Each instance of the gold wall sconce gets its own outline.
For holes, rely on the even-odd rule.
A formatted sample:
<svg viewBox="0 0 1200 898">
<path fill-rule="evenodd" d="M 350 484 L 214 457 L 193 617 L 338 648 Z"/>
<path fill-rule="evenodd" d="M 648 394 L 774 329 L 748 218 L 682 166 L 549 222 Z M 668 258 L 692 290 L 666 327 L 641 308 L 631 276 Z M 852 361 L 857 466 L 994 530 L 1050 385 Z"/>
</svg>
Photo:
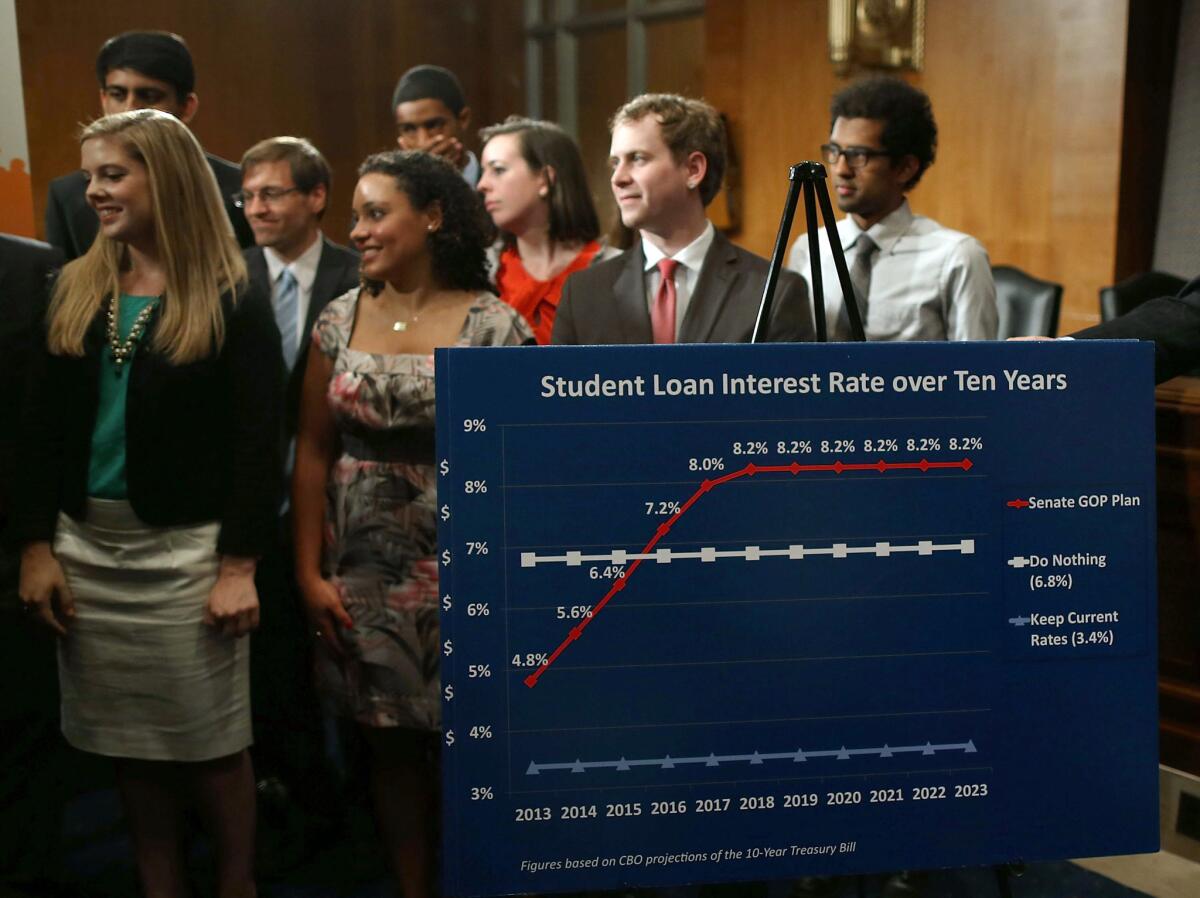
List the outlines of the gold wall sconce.
<svg viewBox="0 0 1200 898">
<path fill-rule="evenodd" d="M 844 77 L 855 67 L 922 70 L 923 65 L 925 0 L 829 0 L 829 45 L 830 59 L 837 74 Z"/>
</svg>

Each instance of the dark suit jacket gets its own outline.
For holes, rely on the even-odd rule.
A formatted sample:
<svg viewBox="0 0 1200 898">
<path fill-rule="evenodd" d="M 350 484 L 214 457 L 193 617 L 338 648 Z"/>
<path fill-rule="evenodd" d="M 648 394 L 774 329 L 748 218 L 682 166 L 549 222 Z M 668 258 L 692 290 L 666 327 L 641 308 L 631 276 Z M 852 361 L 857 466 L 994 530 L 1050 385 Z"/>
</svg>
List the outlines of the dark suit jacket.
<svg viewBox="0 0 1200 898">
<path fill-rule="evenodd" d="M 97 216 L 87 202 L 85 193 L 86 183 L 80 173 L 74 172 L 50 181 L 45 216 L 46 241 L 59 248 L 68 262 L 84 254 L 91 245 L 99 229 Z M 233 196 L 241 190 L 241 172 L 239 167 L 221 158 L 206 153 L 207 159 L 213 171 L 238 243 L 244 248 L 254 246 L 254 237 L 241 209 L 234 205 Z"/>
<path fill-rule="evenodd" d="M 320 313 L 328 303 L 359 284 L 359 256 L 353 250 L 335 243 L 322 236 L 323 246 L 313 286 L 312 295 L 305 322 L 304 335 L 310 334 Z M 300 344 L 295 366 L 288 379 L 286 387 L 284 419 L 285 433 L 289 436 L 295 433 L 302 385 L 310 343 L 306 336 Z M 263 250 L 257 246 L 244 252 L 251 281 L 269 298 L 272 294 L 269 271 Z"/>
<path fill-rule="evenodd" d="M 152 314 L 126 375 L 129 379 L 126 403 L 126 454 L 128 501 L 141 521 L 160 527 L 220 521 L 219 553 L 261 557 L 273 538 L 282 491 L 282 443 L 280 435 L 283 360 L 270 303 L 253 284 L 246 284 L 235 306 L 229 292 L 222 297 L 226 336 L 221 350 L 197 361 L 176 366 L 151 348 L 160 314 Z M 99 399 L 100 354 L 108 352 L 105 312 L 100 310 L 85 337 L 82 357 L 40 354 L 18 450 L 20 478 L 14 486 L 14 503 L 10 524 L 13 537 L 22 542 L 52 540 L 60 510 L 81 521 L 85 517 L 91 446 Z"/>
<path fill-rule="evenodd" d="M 564 286 L 551 338 L 553 344 L 625 344 L 654 343 L 644 284 L 645 257 L 639 240 L 621 256 L 570 275 Z M 769 266 L 768 261 L 733 245 L 718 230 L 709 249 L 679 331 L 680 343 L 748 342 L 751 337 Z M 794 272 L 783 270 L 777 286 L 768 331 L 769 341 L 811 341 L 814 337 L 813 318 L 802 281 Z"/>
<path fill-rule="evenodd" d="M 63 264 L 62 254 L 49 244 L 14 236 L 0 234 L 0 370 L 5 385 L 0 389 L 0 531 L 16 473 L 15 446 L 30 363 L 42 330 L 41 321 L 46 308 L 50 273 Z"/>
<path fill-rule="evenodd" d="M 1189 281 L 1175 297 L 1164 297 L 1148 301 L 1123 316 L 1076 333 L 1071 336 L 1081 339 L 1134 339 L 1153 340 L 1155 344 L 1156 382 L 1161 382 L 1200 366 L 1200 276 Z"/>
</svg>

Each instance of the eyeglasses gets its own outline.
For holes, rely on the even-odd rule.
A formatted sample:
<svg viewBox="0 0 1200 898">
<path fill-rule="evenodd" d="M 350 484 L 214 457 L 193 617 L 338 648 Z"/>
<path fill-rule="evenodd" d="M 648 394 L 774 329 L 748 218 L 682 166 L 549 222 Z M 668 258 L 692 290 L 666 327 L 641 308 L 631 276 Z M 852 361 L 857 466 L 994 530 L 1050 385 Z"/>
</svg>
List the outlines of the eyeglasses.
<svg viewBox="0 0 1200 898">
<path fill-rule="evenodd" d="M 886 151 L 860 147 L 848 147 L 844 148 L 835 143 L 821 145 L 820 149 L 824 160 L 831 168 L 837 164 L 839 157 L 844 156 L 849 167 L 853 170 L 862 170 L 872 158 L 890 156 Z"/>
<path fill-rule="evenodd" d="M 234 194 L 232 198 L 235 206 L 240 209 L 244 208 L 252 202 L 256 196 L 265 204 L 270 205 L 277 202 L 285 196 L 292 193 L 301 192 L 298 187 L 286 188 L 278 188 L 268 187 L 256 192 L 244 190 Z"/>
</svg>

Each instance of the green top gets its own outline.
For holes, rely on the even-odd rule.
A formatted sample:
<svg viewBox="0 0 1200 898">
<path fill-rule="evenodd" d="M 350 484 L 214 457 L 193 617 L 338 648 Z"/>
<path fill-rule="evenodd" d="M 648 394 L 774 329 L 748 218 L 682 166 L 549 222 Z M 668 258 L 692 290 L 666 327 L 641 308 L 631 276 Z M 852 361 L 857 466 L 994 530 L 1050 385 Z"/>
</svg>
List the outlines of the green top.
<svg viewBox="0 0 1200 898">
<path fill-rule="evenodd" d="M 112 499 L 127 499 L 126 460 L 126 402 L 129 379 L 128 370 L 134 363 L 133 357 L 120 366 L 115 365 L 110 347 L 106 343 L 101 352 L 99 371 L 98 405 L 91 445 L 88 486 L 88 495 L 95 498 Z M 158 300 L 157 296 L 137 296 L 121 293 L 118 308 L 118 333 L 121 340 L 127 339 L 138 316 L 145 308 Z"/>
</svg>

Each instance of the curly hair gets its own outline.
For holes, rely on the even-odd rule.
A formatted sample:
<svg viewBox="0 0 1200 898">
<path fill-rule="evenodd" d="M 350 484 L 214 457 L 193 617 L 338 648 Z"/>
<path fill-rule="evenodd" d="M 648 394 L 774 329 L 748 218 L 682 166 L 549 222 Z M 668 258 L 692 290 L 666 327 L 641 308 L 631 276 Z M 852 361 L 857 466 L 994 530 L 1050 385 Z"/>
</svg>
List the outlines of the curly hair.
<svg viewBox="0 0 1200 898">
<path fill-rule="evenodd" d="M 872 76 L 857 81 L 835 95 L 831 104 L 831 129 L 838 118 L 865 118 L 883 121 L 882 143 L 884 149 L 894 161 L 912 154 L 919 163 L 918 170 L 905 186 L 908 190 L 916 186 L 924 172 L 935 160 L 937 144 L 937 128 L 929 97 L 921 90 L 897 78 L 885 76 Z"/>
<path fill-rule="evenodd" d="M 448 162 L 424 152 L 396 150 L 374 154 L 366 158 L 357 171 L 360 178 L 370 174 L 383 174 L 391 177 L 417 211 L 425 211 L 436 204 L 441 213 L 441 227 L 427 235 L 434 277 L 445 288 L 468 291 L 490 290 L 486 264 L 486 248 L 491 244 L 493 228 L 480 196 L 466 184 L 461 174 Z M 364 279 L 364 287 L 374 294 L 382 289 L 382 283 Z"/>
</svg>

